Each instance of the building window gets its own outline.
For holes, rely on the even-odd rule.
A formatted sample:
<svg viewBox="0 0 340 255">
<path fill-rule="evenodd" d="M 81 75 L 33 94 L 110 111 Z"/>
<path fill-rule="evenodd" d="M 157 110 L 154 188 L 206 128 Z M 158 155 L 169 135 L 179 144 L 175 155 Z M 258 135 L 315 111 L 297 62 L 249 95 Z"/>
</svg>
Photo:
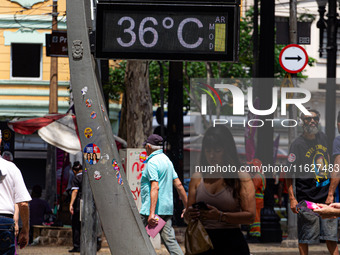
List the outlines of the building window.
<svg viewBox="0 0 340 255">
<path fill-rule="evenodd" d="M 11 61 L 12 65 L 11 72 L 11 78 L 22 78 L 41 79 L 41 67 L 42 57 L 41 48 L 41 44 L 31 44 L 11 43 Z"/>
<path fill-rule="evenodd" d="M 327 59 L 327 29 L 324 29 L 323 35 L 322 56 L 323 59 Z M 340 31 L 338 28 L 337 33 L 337 39 L 336 37 L 337 43 L 337 50 L 338 48 L 337 55 L 337 59 L 340 59 L 340 51 L 339 53 L 340 45 Z"/>
</svg>

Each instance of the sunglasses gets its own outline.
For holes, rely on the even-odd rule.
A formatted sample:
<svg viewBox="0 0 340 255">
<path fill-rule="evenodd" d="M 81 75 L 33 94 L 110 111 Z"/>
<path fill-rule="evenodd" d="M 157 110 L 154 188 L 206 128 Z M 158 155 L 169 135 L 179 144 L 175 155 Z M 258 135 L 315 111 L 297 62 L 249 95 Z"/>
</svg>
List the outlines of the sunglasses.
<svg viewBox="0 0 340 255">
<path fill-rule="evenodd" d="M 313 117 L 306 117 L 303 119 L 309 122 L 313 119 L 315 122 L 319 122 L 319 117 L 317 116 Z"/>
</svg>

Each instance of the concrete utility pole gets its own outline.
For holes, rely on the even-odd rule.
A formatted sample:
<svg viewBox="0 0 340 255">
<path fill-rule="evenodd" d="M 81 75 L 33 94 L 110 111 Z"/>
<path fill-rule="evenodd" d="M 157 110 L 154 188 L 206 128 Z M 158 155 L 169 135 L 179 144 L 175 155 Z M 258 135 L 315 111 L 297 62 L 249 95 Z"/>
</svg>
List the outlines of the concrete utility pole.
<svg viewBox="0 0 340 255">
<path fill-rule="evenodd" d="M 56 191 L 57 193 L 56 184 L 56 148 L 52 145 L 48 144 L 47 147 L 46 172 L 46 182 L 45 186 L 46 194 L 46 199 L 50 205 L 54 207 L 54 204 L 56 200 Z M 58 84 L 57 86 L 58 80 L 58 57 L 51 57 L 50 70 L 50 83 L 49 106 L 49 114 L 58 113 Z M 58 21 L 57 16 L 58 18 L 57 5 L 57 0 L 53 0 L 52 13 L 52 31 L 56 31 L 58 26 Z"/>
<path fill-rule="evenodd" d="M 85 162 L 85 166 L 95 202 L 103 228 L 108 243 L 112 254 L 121 255 L 129 254 L 144 255 L 154 255 L 156 254 L 143 225 L 124 172 L 114 139 L 110 122 L 104 106 L 105 105 L 95 72 L 95 62 L 90 50 L 89 31 L 86 21 L 89 14 L 85 6 L 85 0 L 67 0 L 67 15 L 69 60 L 72 88 L 73 88 L 75 109 L 77 116 L 77 122 L 83 151 L 89 149 L 100 151 L 100 158 L 98 164 L 93 164 Z M 84 129 L 91 128 L 93 134 L 90 138 L 84 137 Z M 85 100 L 91 99 L 92 103 L 91 107 L 86 107 Z"/>
<path fill-rule="evenodd" d="M 100 229 L 100 225 L 95 204 L 92 192 L 89 181 L 89 177 L 86 171 L 83 172 L 82 187 L 82 196 L 83 204 L 81 214 L 81 230 L 80 247 L 80 251 L 81 255 L 89 255 L 96 254 L 97 249 L 97 245 L 98 229 Z M 86 22 L 86 26 L 89 31 L 93 31 L 93 27 L 96 27 L 92 22 L 90 14 L 91 12 L 91 0 L 86 0 L 85 2 Z M 100 71 L 96 68 L 97 73 Z M 101 75 L 97 74 L 97 78 Z M 100 83 L 100 78 L 97 82 Z M 100 61 L 96 61 L 97 64 Z"/>
</svg>

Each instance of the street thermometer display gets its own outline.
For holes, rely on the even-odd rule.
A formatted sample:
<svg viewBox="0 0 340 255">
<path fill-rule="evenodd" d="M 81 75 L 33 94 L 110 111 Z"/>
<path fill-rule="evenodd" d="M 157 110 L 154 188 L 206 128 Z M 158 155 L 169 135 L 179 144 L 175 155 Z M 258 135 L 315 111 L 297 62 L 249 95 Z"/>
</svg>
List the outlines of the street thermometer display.
<svg viewBox="0 0 340 255">
<path fill-rule="evenodd" d="M 201 5 L 137 4 L 100 4 L 99 2 L 98 6 L 96 38 L 96 57 L 101 58 L 130 59 L 153 59 L 176 60 L 202 60 L 233 61 L 237 60 L 238 38 L 238 23 L 239 17 L 238 10 L 238 6 L 232 5 L 205 6 Z"/>
</svg>

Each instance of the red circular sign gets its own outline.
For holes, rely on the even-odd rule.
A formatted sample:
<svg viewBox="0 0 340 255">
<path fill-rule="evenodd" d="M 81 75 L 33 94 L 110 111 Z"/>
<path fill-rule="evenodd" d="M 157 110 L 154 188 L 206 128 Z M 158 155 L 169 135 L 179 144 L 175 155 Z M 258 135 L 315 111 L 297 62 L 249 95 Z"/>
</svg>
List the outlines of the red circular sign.
<svg viewBox="0 0 340 255">
<path fill-rule="evenodd" d="M 304 48 L 299 45 L 295 44 L 290 44 L 283 48 L 280 53 L 279 57 L 279 61 L 282 68 L 286 71 L 290 73 L 297 73 L 302 71 L 306 66 L 308 62 L 308 57 L 307 53 Z"/>
</svg>

